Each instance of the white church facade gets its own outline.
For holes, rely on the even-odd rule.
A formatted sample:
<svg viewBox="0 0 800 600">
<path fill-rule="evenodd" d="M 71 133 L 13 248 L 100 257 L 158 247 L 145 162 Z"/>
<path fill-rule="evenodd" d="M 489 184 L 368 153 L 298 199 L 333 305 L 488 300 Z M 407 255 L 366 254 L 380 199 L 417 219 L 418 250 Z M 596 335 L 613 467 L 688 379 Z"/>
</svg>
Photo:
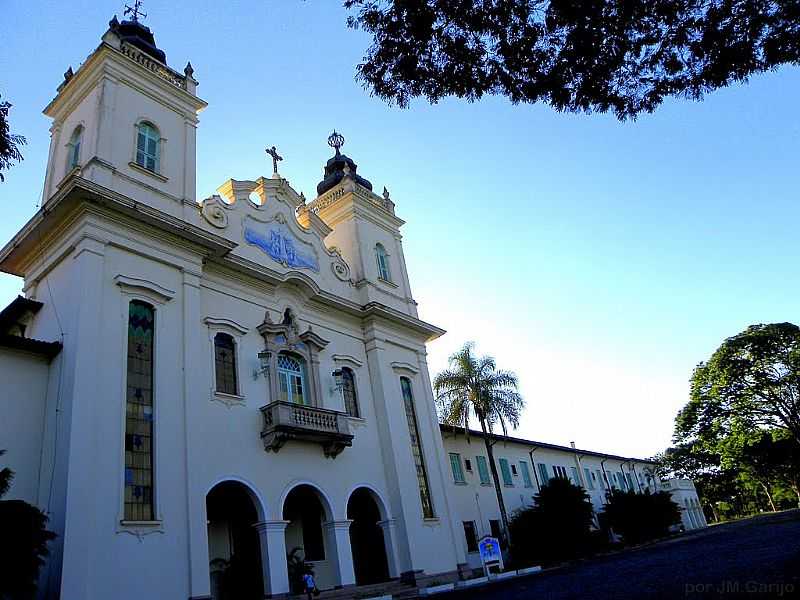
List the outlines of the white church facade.
<svg viewBox="0 0 800 600">
<path fill-rule="evenodd" d="M 23 278 L 24 294 L 0 313 L 1 447 L 8 450 L 2 461 L 17 473 L 9 497 L 26 500 L 49 514 L 49 528 L 57 534 L 39 584 L 40 597 L 68 600 L 221 599 L 231 572 L 253 597 L 279 597 L 291 591 L 294 558 L 301 556 L 313 566 L 319 588 L 346 588 L 397 579 L 413 584 L 453 579 L 476 562 L 466 522 L 479 534 L 490 532 L 495 513 L 476 450 L 438 425 L 426 358 L 426 344 L 445 332 L 419 319 L 403 255 L 401 221 L 387 192 L 378 195 L 341 149 L 345 139 L 334 132 L 329 139 L 332 150 L 314 200 L 308 202 L 279 175 L 275 148 L 273 176 L 223 182 L 217 194 L 203 200 L 196 198 L 196 131 L 205 102 L 198 97 L 191 64 L 182 73 L 172 70 L 149 29 L 135 20 L 119 22 L 115 16 L 97 48 L 74 73 L 70 69 L 45 113 L 53 122 L 41 209 L 0 251 L 0 270 Z M 598 467 L 620 472 L 620 486 L 644 476 L 646 464 L 589 453 L 573 465 L 564 447 L 541 448 L 532 460 L 529 441 L 509 441 L 505 469 L 514 469 L 507 494 L 509 509 L 529 504 L 541 480 L 559 461 L 594 483 Z M 599 484 L 591 498 L 601 504 Z"/>
<path fill-rule="evenodd" d="M 198 202 L 195 193 L 195 141 L 199 112 L 207 105 L 197 95 L 191 64 L 181 74 L 171 69 L 149 30 L 138 22 L 113 20 L 99 45 L 74 74 L 70 70 L 45 112 L 53 122 L 42 208 L 0 252 L 0 270 L 24 278 L 24 295 L 3 312 L 3 338 L 22 331 L 25 339 L 3 348 L 2 370 L 25 401 L 6 395 L 0 438 L 17 477 L 13 493 L 46 510 L 57 537 L 40 589 L 48 596 L 67 599 L 212 598 L 225 568 L 245 569 L 254 591 L 274 596 L 290 591 L 287 554 L 302 546 L 322 588 L 456 573 L 460 558 L 446 493 L 445 459 L 428 374 L 425 344 L 444 332 L 418 318 L 404 261 L 399 218 L 387 193 L 376 195 L 353 161 L 340 152 L 341 135 L 329 138 L 335 154 L 327 163 L 316 199 L 308 203 L 275 171 L 273 177 L 223 182 L 218 194 Z"/>
</svg>

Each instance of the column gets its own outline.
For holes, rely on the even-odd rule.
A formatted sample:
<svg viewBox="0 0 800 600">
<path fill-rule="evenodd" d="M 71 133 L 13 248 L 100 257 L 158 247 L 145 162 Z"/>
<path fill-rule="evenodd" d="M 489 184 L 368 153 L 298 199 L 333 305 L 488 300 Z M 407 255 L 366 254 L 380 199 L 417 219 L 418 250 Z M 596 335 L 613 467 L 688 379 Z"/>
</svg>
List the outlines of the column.
<svg viewBox="0 0 800 600">
<path fill-rule="evenodd" d="M 331 563 L 338 577 L 339 583 L 342 587 L 351 585 L 355 585 L 355 579 L 349 531 L 352 520 L 329 521 L 323 524 L 326 537 L 326 549 L 336 555 L 331 559 Z"/>
<path fill-rule="evenodd" d="M 286 555 L 285 530 L 290 521 L 277 520 L 275 521 L 262 521 L 254 525 L 259 535 L 264 588 L 265 594 L 285 594 L 289 592 L 289 581 Z"/>
<path fill-rule="evenodd" d="M 389 578 L 398 578 L 400 575 L 400 570 L 398 566 L 397 555 L 397 550 L 395 544 L 395 529 L 396 525 L 394 519 L 387 519 L 377 523 L 382 529 L 389 573 Z"/>
</svg>

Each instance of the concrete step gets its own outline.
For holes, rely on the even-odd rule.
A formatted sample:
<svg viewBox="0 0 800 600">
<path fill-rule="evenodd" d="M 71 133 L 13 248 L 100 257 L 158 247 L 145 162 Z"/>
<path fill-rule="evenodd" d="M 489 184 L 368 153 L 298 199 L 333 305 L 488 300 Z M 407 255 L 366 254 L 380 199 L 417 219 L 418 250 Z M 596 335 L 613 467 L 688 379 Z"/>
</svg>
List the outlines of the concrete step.
<svg viewBox="0 0 800 600">
<path fill-rule="evenodd" d="M 316 600 L 364 600 L 384 597 L 393 598 L 400 594 L 404 597 L 413 597 L 417 590 L 415 586 L 403 583 L 398 580 L 391 580 L 386 582 L 362 586 L 328 590 L 322 591 L 319 596 L 315 596 Z M 291 597 L 294 598 L 305 598 L 305 594 Z"/>
</svg>

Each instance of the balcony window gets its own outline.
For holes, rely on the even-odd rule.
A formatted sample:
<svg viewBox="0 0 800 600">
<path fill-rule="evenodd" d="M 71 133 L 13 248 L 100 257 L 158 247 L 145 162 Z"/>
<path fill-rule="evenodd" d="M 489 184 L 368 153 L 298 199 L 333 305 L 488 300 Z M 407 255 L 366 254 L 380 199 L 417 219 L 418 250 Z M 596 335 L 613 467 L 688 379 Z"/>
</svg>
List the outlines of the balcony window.
<svg viewBox="0 0 800 600">
<path fill-rule="evenodd" d="M 279 400 L 289 402 L 305 405 L 309 405 L 307 390 L 305 372 L 305 364 L 302 358 L 282 353 L 278 357 L 278 366 Z"/>
</svg>

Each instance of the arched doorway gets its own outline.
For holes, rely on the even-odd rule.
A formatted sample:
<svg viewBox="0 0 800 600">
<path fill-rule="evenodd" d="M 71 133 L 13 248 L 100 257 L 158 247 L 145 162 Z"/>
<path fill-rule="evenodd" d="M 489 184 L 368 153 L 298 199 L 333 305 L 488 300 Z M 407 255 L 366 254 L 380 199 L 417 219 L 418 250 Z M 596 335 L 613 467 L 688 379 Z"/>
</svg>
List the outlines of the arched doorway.
<svg viewBox="0 0 800 600">
<path fill-rule="evenodd" d="M 258 514 L 249 489 L 244 485 L 235 481 L 223 481 L 210 490 L 206 497 L 207 522 L 209 551 L 209 567 L 211 583 L 211 599 L 216 600 L 239 600 L 262 599 L 264 594 L 259 537 L 254 525 L 258 520 Z"/>
<path fill-rule="evenodd" d="M 283 506 L 283 519 L 289 522 L 285 529 L 288 574 L 291 592 L 296 593 L 302 591 L 303 567 L 311 567 L 318 588 L 323 589 L 333 587 L 339 583 L 335 571 L 335 549 L 329 548 L 323 528 L 323 524 L 331 520 L 331 514 L 326 500 L 316 488 L 307 484 L 300 484 L 292 489 L 286 496 Z"/>
<path fill-rule="evenodd" d="M 353 521 L 350 527 L 350 538 L 355 576 L 357 585 L 365 585 L 387 581 L 389 577 L 388 563 L 383 532 L 379 524 L 382 518 L 378 504 L 372 492 L 366 488 L 358 488 L 350 496 L 347 507 L 347 518 Z"/>
</svg>

